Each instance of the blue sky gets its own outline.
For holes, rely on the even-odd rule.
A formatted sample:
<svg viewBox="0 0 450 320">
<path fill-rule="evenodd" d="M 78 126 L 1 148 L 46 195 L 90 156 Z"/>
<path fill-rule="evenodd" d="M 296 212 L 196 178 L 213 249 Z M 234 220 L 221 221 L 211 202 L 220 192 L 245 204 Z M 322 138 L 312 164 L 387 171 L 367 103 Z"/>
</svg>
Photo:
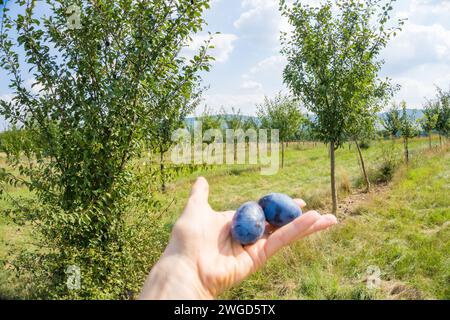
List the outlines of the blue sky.
<svg viewBox="0 0 450 320">
<path fill-rule="evenodd" d="M 207 37 L 206 31 L 219 32 L 214 41 L 216 48 L 211 52 L 216 58 L 210 73 L 204 75 L 204 84 L 210 87 L 204 95 L 204 104 L 195 112 L 199 114 L 206 103 L 212 111 L 218 112 L 222 106 L 229 112 L 232 107 L 241 109 L 243 114 L 254 115 L 256 108 L 256 104 L 262 102 L 264 95 L 273 96 L 276 92 L 286 89 L 282 81 L 282 71 L 286 61 L 279 53 L 280 48 L 279 35 L 280 30 L 288 30 L 288 23 L 283 19 L 278 11 L 278 0 L 212 0 L 211 9 L 204 15 L 208 24 L 204 33 L 194 36 L 193 48 Z M 426 98 L 434 97 L 435 85 L 448 89 L 450 85 L 450 0 L 398 0 L 395 6 L 394 17 L 408 18 L 403 32 L 393 40 L 383 54 L 386 64 L 382 71 L 382 76 L 388 76 L 403 87 L 396 97 L 396 100 L 405 100 L 410 108 L 421 108 Z M 8 98 L 10 93 L 4 75 L 0 73 L 0 97 Z M 321 0 L 307 0 L 311 4 L 317 3 Z"/>
</svg>

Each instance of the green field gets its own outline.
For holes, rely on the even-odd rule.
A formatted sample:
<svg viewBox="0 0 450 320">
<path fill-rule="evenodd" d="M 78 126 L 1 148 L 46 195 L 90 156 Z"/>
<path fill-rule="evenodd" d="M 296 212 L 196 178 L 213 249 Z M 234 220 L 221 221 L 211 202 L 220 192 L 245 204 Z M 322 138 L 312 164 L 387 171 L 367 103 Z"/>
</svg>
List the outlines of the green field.
<svg viewBox="0 0 450 320">
<path fill-rule="evenodd" d="M 361 174 L 354 145 L 350 148 L 346 145 L 337 152 L 337 182 L 341 206 L 338 212 L 339 225 L 328 231 L 299 242 L 276 255 L 265 267 L 240 285 L 224 294 L 221 298 L 246 299 L 377 299 L 382 298 L 405 299 L 450 299 L 450 233 L 449 229 L 450 213 L 450 151 L 449 147 L 437 148 L 438 141 L 432 150 L 428 150 L 428 140 L 419 138 L 412 141 L 412 161 L 408 167 L 401 165 L 396 169 L 393 179 L 388 185 L 376 186 L 371 194 L 361 194 Z M 329 160 L 326 147 L 322 144 L 296 143 L 288 145 L 285 167 L 274 176 L 262 176 L 257 166 L 244 165 L 234 166 L 216 166 L 205 171 L 177 177 L 168 187 L 167 192 L 158 196 L 167 209 L 161 219 L 167 233 L 182 210 L 189 193 L 191 184 L 198 175 L 206 176 L 210 185 L 210 205 L 217 210 L 235 209 L 244 202 L 257 199 L 264 194 L 276 191 L 303 198 L 307 203 L 309 209 L 316 209 L 321 213 L 330 211 L 329 180 Z M 28 250 L 31 240 L 28 226 L 18 226 L 3 213 L 0 217 L 0 259 L 7 261 L 8 255 L 21 250 Z M 363 152 L 372 177 L 376 179 L 378 170 L 388 155 L 393 155 L 400 161 L 402 154 L 402 142 L 377 141 Z M 24 297 L 20 279 L 15 278 L 7 263 L 0 271 L 0 297 Z M 381 286 L 377 289 L 368 289 L 366 283 L 368 266 L 376 266 L 381 272 Z M 23 188 L 10 188 L 11 196 L 31 197 L 29 193 Z M 5 198 L 0 201 L 0 209 L 8 209 L 12 203 Z M 0 165 L 5 165 L 4 158 L 0 158 Z"/>
</svg>

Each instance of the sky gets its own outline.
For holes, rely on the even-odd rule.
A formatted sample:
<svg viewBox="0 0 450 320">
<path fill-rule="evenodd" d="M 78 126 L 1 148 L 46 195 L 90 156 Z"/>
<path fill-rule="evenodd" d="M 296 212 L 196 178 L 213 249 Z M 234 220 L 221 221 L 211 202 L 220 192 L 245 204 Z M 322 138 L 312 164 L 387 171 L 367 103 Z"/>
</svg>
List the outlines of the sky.
<svg viewBox="0 0 450 320">
<path fill-rule="evenodd" d="M 217 59 L 210 73 L 204 76 L 204 84 L 211 86 L 204 96 L 206 104 L 213 110 L 218 110 L 222 107 L 229 111 L 233 107 L 241 109 L 243 114 L 255 115 L 256 105 L 263 101 L 265 95 L 272 96 L 278 92 L 287 90 L 282 81 L 282 72 L 286 62 L 279 52 L 280 48 L 279 33 L 290 29 L 288 23 L 278 12 L 278 0 L 215 0 L 206 16 L 207 30 L 222 32 L 215 42 L 217 47 L 213 53 Z M 401 85 L 401 89 L 394 98 L 398 101 L 405 100 L 410 108 L 421 109 L 426 99 L 435 96 L 435 85 L 445 89 L 450 88 L 450 0 L 398 0 L 394 7 L 392 18 L 409 18 L 402 32 L 392 40 L 383 53 L 385 64 L 380 75 L 391 78 L 394 83 Z M 309 4 L 318 4 L 320 0 L 308 0 Z"/>
<path fill-rule="evenodd" d="M 202 33 L 195 35 L 191 46 L 186 52 L 197 47 L 208 37 L 207 32 L 220 32 L 213 40 L 215 48 L 210 52 L 216 59 L 210 72 L 203 75 L 203 85 L 210 87 L 204 94 L 204 103 L 197 108 L 196 115 L 200 114 L 206 105 L 214 114 L 224 108 L 226 112 L 231 112 L 232 108 L 241 110 L 244 115 L 255 115 L 257 104 L 262 102 L 265 95 L 270 97 L 281 91 L 288 92 L 282 80 L 282 72 L 286 62 L 280 54 L 280 43 L 279 36 L 280 30 L 289 31 L 289 24 L 278 12 L 278 0 L 212 0 L 211 7 L 205 14 L 207 25 Z M 405 100 L 410 108 L 422 108 L 426 98 L 432 98 L 435 94 L 435 85 L 446 89 L 450 88 L 450 0 L 398 0 L 394 7 L 393 18 L 408 18 L 403 31 L 391 41 L 382 56 L 386 62 L 380 76 L 391 78 L 394 83 L 401 85 L 401 89 L 395 97 L 396 101 Z M 0 98 L 11 97 L 4 71 L 0 71 Z M 311 4 L 317 4 L 321 0 L 306 0 Z"/>
</svg>

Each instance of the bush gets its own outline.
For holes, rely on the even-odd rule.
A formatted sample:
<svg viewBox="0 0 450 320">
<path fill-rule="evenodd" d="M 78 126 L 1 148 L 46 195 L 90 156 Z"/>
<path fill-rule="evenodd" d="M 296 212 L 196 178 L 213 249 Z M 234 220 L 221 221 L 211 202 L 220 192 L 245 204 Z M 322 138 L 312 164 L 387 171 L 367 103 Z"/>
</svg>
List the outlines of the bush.
<svg viewBox="0 0 450 320">
<path fill-rule="evenodd" d="M 378 183 L 385 183 L 391 181 L 395 172 L 397 166 L 398 165 L 390 162 L 384 162 L 378 170 L 378 174 L 376 175 L 375 180 Z"/>
<path fill-rule="evenodd" d="M 382 148 L 381 162 L 377 170 L 375 178 L 374 176 L 376 182 L 381 183 L 385 183 L 391 181 L 395 172 L 399 165 L 401 161 L 401 155 L 397 148 L 391 145 L 384 145 Z"/>
<path fill-rule="evenodd" d="M 153 196 L 157 187 L 155 176 L 158 172 L 155 167 L 143 166 L 134 170 L 133 180 L 129 179 L 129 194 L 121 205 L 112 210 L 101 211 L 97 206 L 87 209 L 68 212 L 52 206 L 38 205 L 38 201 L 34 203 L 33 214 L 28 216 L 33 227 L 34 250 L 22 252 L 10 262 L 22 281 L 30 278 L 28 291 L 32 293 L 32 298 L 70 299 L 133 299 L 138 295 L 149 269 L 159 257 L 165 246 L 169 234 L 160 219 L 161 204 Z M 81 289 L 69 289 L 67 283 L 71 275 L 68 271 L 71 266 L 80 268 Z M 22 214 L 24 210 L 23 206 L 16 214 Z M 101 221 L 108 221 L 108 227 Z M 109 232 L 103 232 L 107 227 Z M 97 219 L 96 224 L 91 221 Z"/>
<path fill-rule="evenodd" d="M 391 144 L 383 145 L 381 151 L 381 155 L 379 159 L 379 163 L 375 166 L 367 169 L 369 180 L 374 183 L 377 184 L 387 183 L 391 181 L 398 167 L 401 162 L 401 153 L 398 149 L 398 146 Z M 358 177 L 354 185 L 359 188 L 365 186 L 365 182 L 363 177 Z"/>
<path fill-rule="evenodd" d="M 364 150 L 366 150 L 370 148 L 370 142 L 366 141 L 363 141 L 359 143 L 359 147 Z"/>
</svg>

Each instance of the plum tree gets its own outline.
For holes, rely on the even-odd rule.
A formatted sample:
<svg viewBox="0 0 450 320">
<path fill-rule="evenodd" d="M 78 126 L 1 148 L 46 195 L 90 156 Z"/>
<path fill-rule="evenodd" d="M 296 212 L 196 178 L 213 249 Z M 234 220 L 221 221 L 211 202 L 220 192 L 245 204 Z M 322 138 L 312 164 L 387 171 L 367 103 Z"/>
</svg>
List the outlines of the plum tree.
<svg viewBox="0 0 450 320">
<path fill-rule="evenodd" d="M 404 159 L 406 164 L 408 164 L 410 156 L 409 151 L 409 139 L 414 137 L 417 133 L 417 129 L 413 117 L 408 114 L 406 102 L 402 101 L 400 104 L 402 109 L 400 120 L 400 129 L 401 135 L 403 139 L 404 149 Z"/>
<path fill-rule="evenodd" d="M 0 66 L 9 80 L 13 96 L 12 101 L 0 100 L 0 112 L 11 124 L 20 126 L 29 132 L 33 142 L 33 167 L 19 167 L 23 181 L 36 195 L 43 207 L 34 216 L 40 243 L 47 248 L 37 260 L 36 272 L 42 270 L 43 281 L 49 282 L 47 295 L 64 296 L 70 294 L 80 297 L 124 297 L 129 287 L 127 279 L 135 278 L 136 272 L 124 275 L 133 260 L 128 254 L 133 248 L 127 248 L 130 231 L 125 228 L 126 200 L 131 191 L 132 181 L 131 159 L 138 157 L 149 131 L 156 123 L 166 130 L 165 116 L 171 121 L 184 114 L 179 110 L 182 101 L 190 100 L 200 71 L 208 71 L 211 58 L 207 55 L 208 43 L 204 43 L 192 59 L 183 58 L 179 53 L 205 25 L 202 12 L 209 7 L 209 0 L 145 1 L 141 0 L 67 1 L 60 0 L 39 2 L 17 0 L 15 14 L 9 14 L 7 6 L 3 6 L 0 33 Z M 83 288 L 80 292 L 68 292 L 64 281 L 65 267 L 69 264 L 81 264 L 84 269 Z M 17 164 L 20 155 L 8 153 L 10 160 Z M 40 14 L 40 9 L 46 9 L 47 15 Z"/>
<path fill-rule="evenodd" d="M 280 4 L 282 15 L 286 17 L 293 28 L 292 33 L 282 33 L 283 54 L 288 62 L 283 74 L 285 82 L 291 90 L 316 117 L 316 131 L 320 140 L 329 144 L 330 150 L 331 191 L 334 214 L 337 210 L 337 198 L 335 178 L 335 150 L 343 144 L 348 133 L 348 129 L 352 127 L 355 113 L 366 114 L 358 111 L 368 105 L 363 103 L 390 86 L 389 79 L 381 80 L 378 74 L 383 63 L 379 57 L 382 50 L 405 22 L 400 19 L 397 24 L 389 28 L 388 24 L 394 1 L 365 1 L 345 0 L 333 2 L 326 1 L 315 7 L 304 4 L 298 0 L 291 5 L 287 1 L 281 0 Z"/>
<path fill-rule="evenodd" d="M 291 97 L 279 93 L 272 99 L 265 97 L 264 102 L 258 106 L 257 114 L 261 121 L 262 128 L 267 128 L 279 130 L 279 137 L 281 144 L 281 155 L 282 159 L 281 163 L 281 167 L 284 168 L 285 149 L 286 143 L 295 136 L 295 135 L 300 129 L 301 125 L 305 120 L 304 116 L 302 115 L 298 101 L 296 101 Z"/>
<path fill-rule="evenodd" d="M 425 107 L 423 109 L 423 116 L 420 120 L 420 124 L 423 130 L 427 133 L 429 140 L 429 147 L 431 150 L 432 146 L 432 131 L 436 129 L 437 122 L 439 117 L 439 109 L 437 104 L 431 101 L 429 101 Z"/>
</svg>

